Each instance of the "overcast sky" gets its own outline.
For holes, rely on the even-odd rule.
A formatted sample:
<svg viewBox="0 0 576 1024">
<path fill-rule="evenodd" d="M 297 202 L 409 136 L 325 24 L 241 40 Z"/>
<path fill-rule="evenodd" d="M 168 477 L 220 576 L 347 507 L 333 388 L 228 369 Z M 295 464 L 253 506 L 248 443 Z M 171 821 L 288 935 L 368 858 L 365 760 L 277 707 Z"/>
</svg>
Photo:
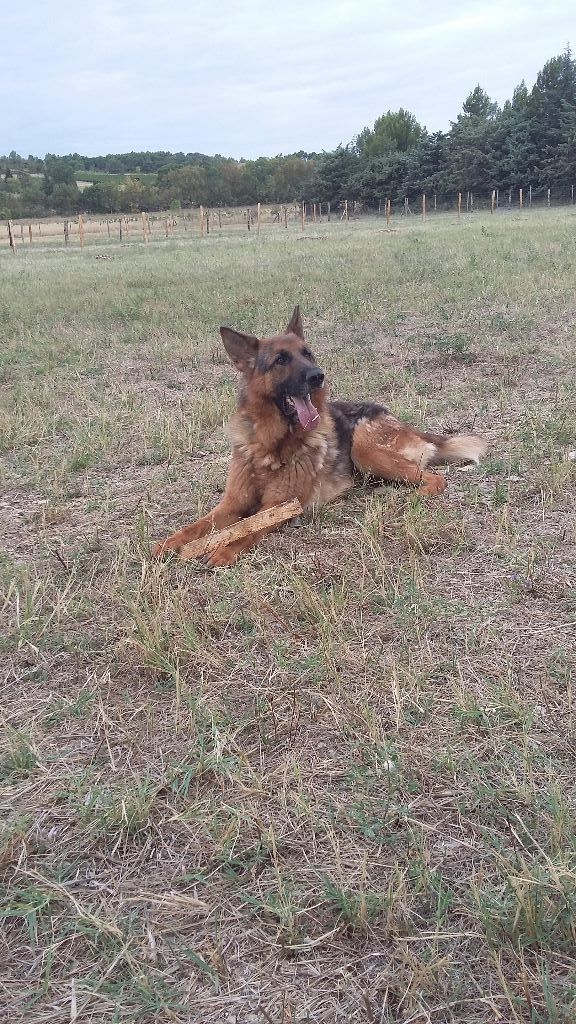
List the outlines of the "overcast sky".
<svg viewBox="0 0 576 1024">
<path fill-rule="evenodd" d="M 251 157 L 298 151 L 330 150 L 347 142 L 389 108 L 407 107 L 431 131 L 448 128 L 471 89 L 479 82 L 496 101 L 503 102 L 523 77 L 530 87 L 544 62 L 564 49 L 576 36 L 575 0 L 476 2 L 445 0 L 413 0 L 408 4 L 383 0 L 237 0 L 25 0 L 20 4 L 0 0 L 3 86 L 0 119 L 0 152 L 43 155 L 47 152 L 94 155 L 135 150 L 167 150 Z"/>
</svg>

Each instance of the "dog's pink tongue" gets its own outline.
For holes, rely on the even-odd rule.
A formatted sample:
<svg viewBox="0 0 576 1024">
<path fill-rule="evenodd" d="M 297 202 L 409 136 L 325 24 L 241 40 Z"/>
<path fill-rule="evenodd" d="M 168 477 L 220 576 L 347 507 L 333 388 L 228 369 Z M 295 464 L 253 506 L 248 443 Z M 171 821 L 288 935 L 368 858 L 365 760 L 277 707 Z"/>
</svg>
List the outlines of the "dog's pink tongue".
<svg viewBox="0 0 576 1024">
<path fill-rule="evenodd" d="M 294 396 L 290 396 L 295 406 L 299 421 L 302 427 L 306 430 L 310 430 L 317 426 L 320 420 L 320 417 L 317 410 L 311 401 L 309 395 L 305 398 L 301 398 Z"/>
</svg>

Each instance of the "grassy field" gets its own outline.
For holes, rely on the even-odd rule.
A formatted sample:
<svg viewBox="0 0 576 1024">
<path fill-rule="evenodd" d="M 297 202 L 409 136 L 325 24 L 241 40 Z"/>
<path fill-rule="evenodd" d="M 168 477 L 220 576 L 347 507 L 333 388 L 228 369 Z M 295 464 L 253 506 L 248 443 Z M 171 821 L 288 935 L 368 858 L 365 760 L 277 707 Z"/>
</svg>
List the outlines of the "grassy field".
<svg viewBox="0 0 576 1024">
<path fill-rule="evenodd" d="M 0 1002 L 10 1023 L 169 1021 L 199 1024 L 448 1024 L 571 1024 L 576 1018 L 576 726 L 572 674 L 575 632 L 576 531 L 574 513 L 576 426 L 576 215 L 567 210 L 536 214 L 401 222 L 390 231 L 377 219 L 281 231 L 105 244 L 106 261 L 93 248 L 34 247 L 0 255 L 1 658 L 0 849 Z M 296 301 L 301 303 L 310 342 L 338 397 L 370 396 L 430 429 L 477 430 L 491 442 L 482 467 L 450 470 L 447 496 L 424 501 L 406 489 L 365 487 L 270 538 L 232 569 L 209 574 L 198 566 L 151 563 L 149 544 L 211 506 L 224 484 L 229 448 L 222 426 L 234 405 L 235 375 L 219 344 L 219 323 L 262 334 L 283 327 Z"/>
</svg>

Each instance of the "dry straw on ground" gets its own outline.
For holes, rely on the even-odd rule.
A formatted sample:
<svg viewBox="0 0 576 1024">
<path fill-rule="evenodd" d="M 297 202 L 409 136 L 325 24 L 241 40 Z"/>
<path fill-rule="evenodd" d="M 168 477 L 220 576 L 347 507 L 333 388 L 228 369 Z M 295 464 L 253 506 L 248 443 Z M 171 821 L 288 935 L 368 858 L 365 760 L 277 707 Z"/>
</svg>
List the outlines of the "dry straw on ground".
<svg viewBox="0 0 576 1024">
<path fill-rule="evenodd" d="M 26 253 L 0 255 L 0 315 L 2 599 L 0 997 L 5 1019 L 28 1024 L 123 1021 L 354 1024 L 399 1021 L 409 1024 L 571 1024 L 576 1015 L 576 862 L 573 687 L 575 542 L 574 513 L 575 382 L 574 217 L 570 210 L 547 215 L 447 217 L 386 227 L 383 221 L 319 224 L 311 230 L 169 239 L 152 247 L 139 238 L 71 249 L 36 244 Z M 479 469 L 451 470 L 448 497 L 431 502 L 396 488 L 365 489 L 284 529 L 230 570 L 211 574 L 194 564 L 152 564 L 149 543 L 212 506 L 224 482 L 229 448 L 221 425 L 233 406 L 235 380 L 218 341 L 219 322 L 258 332 L 281 327 L 296 300 L 306 313 L 310 340 L 339 397 L 369 396 L 432 428 L 481 431 L 491 440 L 491 454 Z"/>
</svg>

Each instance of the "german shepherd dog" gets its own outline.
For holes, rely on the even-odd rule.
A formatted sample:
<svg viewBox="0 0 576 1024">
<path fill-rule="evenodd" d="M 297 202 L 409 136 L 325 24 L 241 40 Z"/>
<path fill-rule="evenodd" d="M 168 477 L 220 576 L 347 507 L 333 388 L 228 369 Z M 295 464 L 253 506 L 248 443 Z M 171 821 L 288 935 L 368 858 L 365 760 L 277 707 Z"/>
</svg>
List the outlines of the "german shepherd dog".
<svg viewBox="0 0 576 1024">
<path fill-rule="evenodd" d="M 446 477 L 429 471 L 428 467 L 450 462 L 478 462 L 487 445 L 480 437 L 472 435 L 443 436 L 418 430 L 396 419 L 386 407 L 369 401 L 328 401 L 324 375 L 306 342 L 299 307 L 295 308 L 284 334 L 262 339 L 221 326 L 220 331 L 227 354 L 243 378 L 237 408 L 229 426 L 233 452 L 223 499 L 210 513 L 156 545 L 153 553 L 158 556 L 178 551 L 187 543 L 235 523 L 259 511 L 297 497 L 304 508 L 335 499 L 353 487 L 358 474 L 386 481 L 398 481 L 416 486 L 421 495 L 435 496 L 446 490 Z M 229 566 L 274 527 L 218 548 L 203 557 L 211 567 Z"/>
</svg>

